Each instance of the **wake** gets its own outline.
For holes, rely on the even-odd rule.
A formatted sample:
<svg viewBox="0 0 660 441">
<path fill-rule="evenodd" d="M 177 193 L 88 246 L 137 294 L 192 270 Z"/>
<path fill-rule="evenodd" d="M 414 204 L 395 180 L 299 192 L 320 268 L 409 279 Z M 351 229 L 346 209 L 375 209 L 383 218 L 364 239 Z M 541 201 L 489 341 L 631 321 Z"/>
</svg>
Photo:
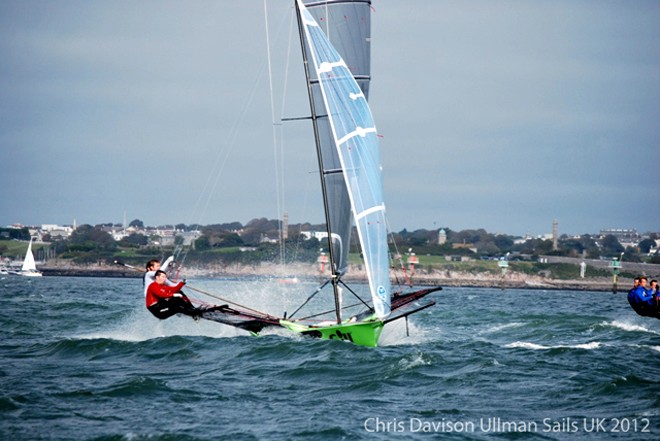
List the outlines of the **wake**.
<svg viewBox="0 0 660 441">
<path fill-rule="evenodd" d="M 525 323 L 519 322 L 510 322 L 512 323 L 507 323 L 498 325 L 494 325 L 484 330 L 479 332 L 479 334 L 486 334 L 497 333 L 499 332 L 507 329 L 520 327 L 525 325 Z"/>
<path fill-rule="evenodd" d="M 432 341 L 434 334 L 437 338 L 437 332 L 433 333 L 427 328 L 418 326 L 411 320 L 408 321 L 408 331 L 407 333 L 405 319 L 401 319 L 389 323 L 385 325 L 378 344 L 379 347 L 388 346 L 414 346 L 423 344 Z"/>
<path fill-rule="evenodd" d="M 569 345 L 554 345 L 548 346 L 527 342 L 518 341 L 511 343 L 504 346 L 506 348 L 519 348 L 537 350 L 567 349 L 578 349 L 589 350 L 598 349 L 602 344 L 599 342 L 593 342 L 581 344 Z"/>
<path fill-rule="evenodd" d="M 623 322 L 617 321 L 615 320 L 611 322 L 607 322 L 601 323 L 605 326 L 611 326 L 625 331 L 632 332 L 643 332 L 650 333 L 656 335 L 660 335 L 660 332 L 656 331 L 640 325 Z"/>
<path fill-rule="evenodd" d="M 196 321 L 189 317 L 183 316 L 175 316 L 165 320 L 158 320 L 143 308 L 133 311 L 116 325 L 99 330 L 95 332 L 78 335 L 78 339 L 106 339 L 131 342 L 139 342 L 159 338 L 175 336 L 202 336 L 214 338 L 224 338 L 249 335 L 249 333 L 236 328 L 205 320 Z"/>
</svg>

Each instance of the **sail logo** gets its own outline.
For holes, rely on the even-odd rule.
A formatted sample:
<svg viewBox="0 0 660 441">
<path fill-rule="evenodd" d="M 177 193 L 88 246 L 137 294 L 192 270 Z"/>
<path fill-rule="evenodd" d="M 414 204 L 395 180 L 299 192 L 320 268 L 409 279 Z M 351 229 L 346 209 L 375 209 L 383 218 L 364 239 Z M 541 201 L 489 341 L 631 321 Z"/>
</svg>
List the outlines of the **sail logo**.
<svg viewBox="0 0 660 441">
<path fill-rule="evenodd" d="M 387 292 L 385 288 L 382 285 L 377 288 L 377 292 L 380 299 L 384 302 L 388 301 L 387 300 Z"/>
<path fill-rule="evenodd" d="M 349 96 L 352 100 L 356 100 L 359 98 L 365 98 L 364 94 L 362 92 L 358 93 L 353 93 L 353 92 L 349 94 Z"/>
</svg>

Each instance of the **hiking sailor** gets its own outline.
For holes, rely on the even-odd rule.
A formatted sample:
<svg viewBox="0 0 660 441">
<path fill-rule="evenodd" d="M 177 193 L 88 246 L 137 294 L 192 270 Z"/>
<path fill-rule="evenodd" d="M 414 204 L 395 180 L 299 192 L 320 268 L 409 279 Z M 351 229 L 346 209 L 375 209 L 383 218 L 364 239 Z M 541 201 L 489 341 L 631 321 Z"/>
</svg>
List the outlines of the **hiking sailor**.
<svg viewBox="0 0 660 441">
<path fill-rule="evenodd" d="M 146 271 L 143 278 L 143 282 L 144 294 L 146 298 L 148 288 L 155 280 L 155 275 L 156 271 L 161 270 L 167 273 L 169 265 L 173 262 L 174 256 L 171 256 L 162 263 L 157 259 L 149 260 L 146 264 Z M 174 286 L 177 284 L 168 279 L 165 283 L 169 286 Z"/>
<path fill-rule="evenodd" d="M 155 273 L 155 281 L 150 284 L 147 288 L 146 295 L 146 307 L 154 316 L 160 319 L 166 319 L 174 315 L 179 313 L 190 316 L 194 318 L 200 318 L 203 309 L 194 307 L 189 299 L 183 294 L 179 292 L 185 284 L 185 280 L 180 282 L 173 286 L 166 285 L 167 279 L 167 275 L 164 271 L 158 270 Z"/>
</svg>

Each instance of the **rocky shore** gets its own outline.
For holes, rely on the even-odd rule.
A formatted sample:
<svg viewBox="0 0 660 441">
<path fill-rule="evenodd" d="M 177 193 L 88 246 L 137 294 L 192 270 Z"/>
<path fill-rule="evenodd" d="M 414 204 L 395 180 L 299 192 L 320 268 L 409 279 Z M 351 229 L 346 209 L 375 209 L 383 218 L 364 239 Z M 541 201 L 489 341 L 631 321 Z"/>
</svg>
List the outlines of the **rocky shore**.
<svg viewBox="0 0 660 441">
<path fill-rule="evenodd" d="M 612 292 L 612 277 L 604 277 L 569 280 L 530 275 L 509 271 L 504 278 L 499 275 L 489 273 L 454 271 L 434 271 L 430 272 L 418 272 L 411 277 L 415 286 L 482 287 L 516 289 L 572 290 Z M 324 276 L 318 272 L 318 268 L 314 265 L 296 264 L 288 265 L 284 268 L 278 265 L 267 263 L 256 265 L 211 265 L 200 267 L 184 268 L 181 273 L 182 278 L 242 278 L 251 277 L 278 278 L 295 277 L 302 280 L 321 280 Z M 139 278 L 141 275 L 139 271 L 117 265 L 99 264 L 83 266 L 60 262 L 50 262 L 39 268 L 45 276 L 103 277 L 124 278 Z M 352 267 L 344 280 L 349 281 L 366 281 L 366 275 L 361 267 Z M 618 278 L 618 291 L 626 291 L 632 284 L 632 279 Z M 398 274 L 401 283 L 405 283 L 404 275 Z"/>
</svg>

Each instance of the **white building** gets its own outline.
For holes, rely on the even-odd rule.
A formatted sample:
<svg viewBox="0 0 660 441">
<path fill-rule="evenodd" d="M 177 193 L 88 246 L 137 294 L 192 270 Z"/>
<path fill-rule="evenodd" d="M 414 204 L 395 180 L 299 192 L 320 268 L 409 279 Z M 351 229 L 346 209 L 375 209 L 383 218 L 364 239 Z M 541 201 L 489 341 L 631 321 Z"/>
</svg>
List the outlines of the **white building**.
<svg viewBox="0 0 660 441">
<path fill-rule="evenodd" d="M 300 234 L 304 236 L 306 240 L 310 240 L 311 238 L 315 238 L 320 241 L 327 239 L 328 235 L 327 231 L 323 231 L 319 232 L 317 231 L 312 232 L 308 231 L 302 231 Z"/>
</svg>

